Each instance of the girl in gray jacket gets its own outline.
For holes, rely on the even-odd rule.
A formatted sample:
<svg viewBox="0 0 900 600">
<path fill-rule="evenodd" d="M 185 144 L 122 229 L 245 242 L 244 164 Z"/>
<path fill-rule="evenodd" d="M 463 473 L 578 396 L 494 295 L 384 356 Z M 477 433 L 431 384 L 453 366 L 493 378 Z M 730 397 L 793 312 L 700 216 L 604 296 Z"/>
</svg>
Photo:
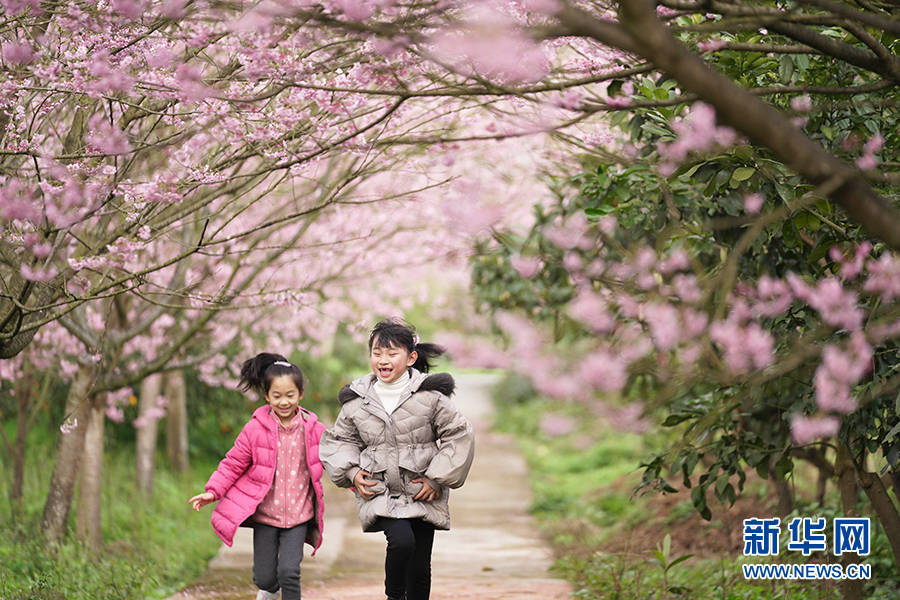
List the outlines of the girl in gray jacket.
<svg viewBox="0 0 900 600">
<path fill-rule="evenodd" d="M 322 437 L 318 452 L 328 474 L 337 486 L 354 488 L 363 531 L 383 531 L 387 540 L 385 567 L 385 592 L 389 600 L 429 600 L 431 581 L 431 552 L 435 529 L 449 530 L 448 489 L 460 487 L 464 482 L 474 457 L 474 438 L 471 425 L 450 400 L 455 383 L 447 373 L 428 375 L 430 358 L 443 354 L 444 348 L 433 344 L 419 343 L 412 327 L 398 320 L 384 320 L 375 326 L 368 340 L 372 372 L 344 387 L 339 394 L 341 409 L 336 422 Z"/>
</svg>

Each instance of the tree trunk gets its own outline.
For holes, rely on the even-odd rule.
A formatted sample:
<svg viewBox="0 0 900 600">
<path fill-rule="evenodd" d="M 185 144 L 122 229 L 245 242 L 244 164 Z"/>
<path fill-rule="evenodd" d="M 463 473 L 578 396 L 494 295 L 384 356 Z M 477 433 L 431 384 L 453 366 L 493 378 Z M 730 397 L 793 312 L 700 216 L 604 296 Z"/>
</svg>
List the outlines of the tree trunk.
<svg viewBox="0 0 900 600">
<path fill-rule="evenodd" d="M 154 374 L 146 377 L 141 383 L 139 411 L 139 418 L 143 421 L 142 426 L 137 428 L 136 437 L 136 477 L 138 490 L 149 497 L 152 496 L 156 447 L 157 447 L 158 420 L 147 416 L 151 409 L 155 409 L 162 390 L 162 374 Z"/>
<path fill-rule="evenodd" d="M 82 457 L 86 426 L 90 407 L 88 400 L 95 374 L 93 366 L 81 365 L 70 386 L 66 402 L 66 416 L 74 420 L 75 426 L 70 432 L 60 435 L 57 450 L 56 458 L 41 523 L 41 533 L 50 544 L 58 543 L 64 535 L 68 521 L 79 465 Z"/>
<path fill-rule="evenodd" d="M 186 472 L 188 468 L 188 449 L 186 399 L 186 390 L 183 371 L 170 371 L 166 376 L 166 395 L 168 399 L 167 420 L 167 453 L 169 462 L 173 470 L 180 473 Z"/>
<path fill-rule="evenodd" d="M 23 493 L 25 464 L 26 442 L 28 430 L 28 408 L 31 402 L 32 390 L 25 391 L 18 391 L 18 407 L 16 436 L 12 450 L 13 458 L 13 479 L 10 497 L 13 520 L 20 520 L 23 515 Z"/>
<path fill-rule="evenodd" d="M 773 455 L 770 459 L 769 467 L 770 479 L 775 490 L 778 501 L 778 511 L 781 516 L 787 515 L 794 509 L 794 503 L 790 487 L 786 480 L 779 479 L 774 475 L 775 471 L 775 465 L 778 457 Z"/>
<path fill-rule="evenodd" d="M 101 527 L 102 509 L 102 484 L 104 433 L 104 395 L 94 395 L 86 424 L 83 459 L 79 480 L 79 495 L 76 520 L 76 531 L 94 553 L 99 553 L 102 548 L 102 531 Z"/>
<path fill-rule="evenodd" d="M 898 571 L 900 574 L 900 516 L 880 478 L 869 472 L 863 471 L 859 473 L 861 487 L 869 499 L 886 533 L 891 546 Z"/>
<path fill-rule="evenodd" d="M 840 492 L 844 514 L 848 517 L 854 517 L 858 516 L 857 508 L 859 497 L 855 468 L 849 454 L 844 444 L 839 444 L 835 461 L 835 473 L 838 479 L 838 488 Z M 863 581 L 849 579 L 840 581 L 840 587 L 844 600 L 863 600 Z M 840 558 L 841 564 L 845 566 L 852 561 L 851 554 L 843 553 Z"/>
</svg>

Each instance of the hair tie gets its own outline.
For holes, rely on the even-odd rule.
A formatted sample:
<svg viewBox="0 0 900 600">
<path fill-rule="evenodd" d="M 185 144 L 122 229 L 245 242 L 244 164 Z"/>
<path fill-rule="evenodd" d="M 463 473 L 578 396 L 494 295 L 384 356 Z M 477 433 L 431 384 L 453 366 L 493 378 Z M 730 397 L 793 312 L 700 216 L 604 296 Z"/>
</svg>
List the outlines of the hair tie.
<svg viewBox="0 0 900 600">
<path fill-rule="evenodd" d="M 415 333 L 413 336 L 413 344 L 414 346 L 418 345 L 419 341 L 419 339 L 417 335 Z"/>
<path fill-rule="evenodd" d="M 280 360 L 272 363 L 272 365 L 283 366 L 288 367 L 290 368 L 294 366 L 290 363 L 285 361 L 280 361 Z"/>
</svg>

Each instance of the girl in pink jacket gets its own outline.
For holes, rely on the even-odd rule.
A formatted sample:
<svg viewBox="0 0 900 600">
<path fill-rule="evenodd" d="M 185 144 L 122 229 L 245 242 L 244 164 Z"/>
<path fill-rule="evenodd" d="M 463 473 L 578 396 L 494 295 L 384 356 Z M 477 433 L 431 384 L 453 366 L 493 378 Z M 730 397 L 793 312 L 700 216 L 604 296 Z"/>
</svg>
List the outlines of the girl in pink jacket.
<svg viewBox="0 0 900 600">
<path fill-rule="evenodd" d="M 257 600 L 274 600 L 280 588 L 283 600 L 301 600 L 300 573 L 304 542 L 313 546 L 313 556 L 322 542 L 324 500 L 321 479 L 324 470 L 318 452 L 320 439 L 325 429 L 314 414 L 298 405 L 303 396 L 303 376 L 299 368 L 279 354 L 262 353 L 242 364 L 240 384 L 242 390 L 256 389 L 268 404 L 257 409 L 204 487 L 206 491 L 191 498 L 189 502 L 197 512 L 204 505 L 218 501 L 211 518 L 214 531 L 230 547 L 238 526 L 252 526 L 254 533 L 253 581 L 259 589 Z"/>
</svg>

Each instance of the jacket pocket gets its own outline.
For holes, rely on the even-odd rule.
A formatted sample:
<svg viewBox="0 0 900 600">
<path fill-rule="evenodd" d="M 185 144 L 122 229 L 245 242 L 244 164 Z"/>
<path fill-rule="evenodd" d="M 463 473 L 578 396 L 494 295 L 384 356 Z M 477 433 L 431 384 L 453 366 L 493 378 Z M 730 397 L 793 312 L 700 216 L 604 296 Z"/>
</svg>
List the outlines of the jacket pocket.
<svg viewBox="0 0 900 600">
<path fill-rule="evenodd" d="M 387 489 L 385 481 L 385 474 L 387 466 L 384 459 L 379 460 L 379 454 L 365 449 L 360 455 L 360 468 L 370 474 L 369 479 L 376 481 L 376 484 L 366 488 L 377 495 L 384 493 Z"/>
<path fill-rule="evenodd" d="M 399 462 L 400 472 L 404 490 L 406 494 L 412 497 L 419 493 L 424 485 L 420 482 L 413 483 L 412 480 L 423 477 L 434 455 L 433 451 L 426 447 L 413 446 L 409 446 L 400 450 L 399 457 Z"/>
</svg>

